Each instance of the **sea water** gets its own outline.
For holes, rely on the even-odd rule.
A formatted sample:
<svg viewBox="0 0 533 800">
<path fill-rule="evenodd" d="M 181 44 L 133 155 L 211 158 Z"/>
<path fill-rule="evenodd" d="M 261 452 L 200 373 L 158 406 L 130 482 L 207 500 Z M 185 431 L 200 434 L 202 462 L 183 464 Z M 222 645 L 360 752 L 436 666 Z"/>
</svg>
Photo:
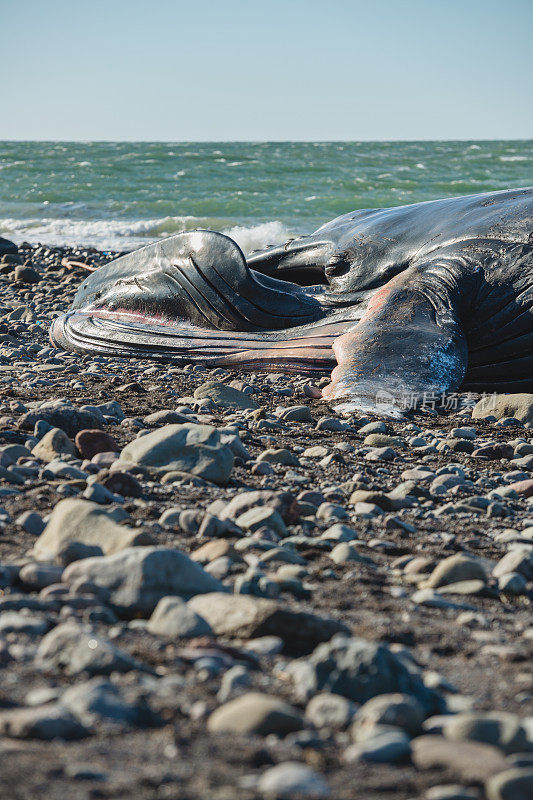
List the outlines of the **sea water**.
<svg viewBox="0 0 533 800">
<path fill-rule="evenodd" d="M 19 242 L 88 245 L 110 250 L 127 250 L 176 233 L 202 227 L 229 233 L 246 252 L 283 241 L 289 237 L 310 232 L 335 217 L 355 209 L 383 207 L 508 188 L 533 185 L 533 140 L 525 141 L 378 142 L 151 143 L 105 142 L 0 142 L 0 235 Z"/>
</svg>

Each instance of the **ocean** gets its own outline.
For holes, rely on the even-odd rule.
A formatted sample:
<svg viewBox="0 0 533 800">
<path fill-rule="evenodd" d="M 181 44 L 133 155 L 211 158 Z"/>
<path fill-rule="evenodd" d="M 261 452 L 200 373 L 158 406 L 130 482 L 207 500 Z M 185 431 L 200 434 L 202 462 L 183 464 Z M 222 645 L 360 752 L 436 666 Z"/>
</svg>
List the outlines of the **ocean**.
<svg viewBox="0 0 533 800">
<path fill-rule="evenodd" d="M 127 250 L 179 232 L 199 228 L 218 230 L 231 235 L 246 252 L 283 241 L 290 236 L 311 232 L 330 219 L 357 208 L 383 207 L 533 184 L 533 140 L 523 141 L 385 142 L 143 143 L 113 142 L 0 142 L 0 235 L 21 242 L 94 246 L 106 250 Z"/>
</svg>

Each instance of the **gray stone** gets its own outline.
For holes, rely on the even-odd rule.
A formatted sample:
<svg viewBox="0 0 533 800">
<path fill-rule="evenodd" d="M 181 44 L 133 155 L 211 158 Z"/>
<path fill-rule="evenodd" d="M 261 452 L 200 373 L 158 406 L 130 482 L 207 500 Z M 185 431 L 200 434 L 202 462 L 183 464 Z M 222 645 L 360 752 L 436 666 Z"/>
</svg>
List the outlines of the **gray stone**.
<svg viewBox="0 0 533 800">
<path fill-rule="evenodd" d="M 472 712 L 454 715 L 444 727 L 443 732 L 446 739 L 456 742 L 475 741 L 495 746 L 507 753 L 515 753 L 529 749 L 526 733 L 517 715 L 504 712 Z"/>
<path fill-rule="evenodd" d="M 220 688 L 217 694 L 217 700 L 221 703 L 225 703 L 233 697 L 246 691 L 249 687 L 251 682 L 249 673 L 247 669 L 241 665 L 235 665 L 226 671 L 223 675 Z"/>
<path fill-rule="evenodd" d="M 527 589 L 527 582 L 525 577 L 521 574 L 517 572 L 511 572 L 501 575 L 498 579 L 498 589 L 502 594 L 513 595 L 520 595 L 525 593 Z"/>
<path fill-rule="evenodd" d="M 510 550 L 496 565 L 493 570 L 493 575 L 498 578 L 510 572 L 517 572 L 524 576 L 527 580 L 533 580 L 533 549 L 527 545 L 522 547 L 519 546 Z"/>
<path fill-rule="evenodd" d="M 350 724 L 357 710 L 357 705 L 341 695 L 327 692 L 321 692 L 312 697 L 306 707 L 305 714 L 307 720 L 317 728 L 327 728 L 333 730 L 343 730 Z"/>
<path fill-rule="evenodd" d="M 533 768 L 527 767 L 522 769 L 518 768 L 508 769 L 490 778 L 486 783 L 485 789 L 487 800 L 530 800 L 533 796 Z"/>
<path fill-rule="evenodd" d="M 421 674 L 413 662 L 394 653 L 385 644 L 379 644 L 360 638 L 337 634 L 328 643 L 320 644 L 308 658 L 295 661 L 288 665 L 287 671 L 292 675 L 297 695 L 305 700 L 323 689 L 340 694 L 358 703 L 364 703 L 377 695 L 389 693 L 399 693 L 411 695 L 417 699 L 426 713 L 441 710 L 442 702 L 437 693 L 424 685 Z"/>
<path fill-rule="evenodd" d="M 450 741 L 439 735 L 424 735 L 411 740 L 411 755 L 414 765 L 422 770 L 445 768 L 454 776 L 467 782 L 482 782 L 492 775 L 503 770 L 507 766 L 505 757 L 498 748 L 489 745 L 471 741 L 455 742 Z"/>
<path fill-rule="evenodd" d="M 33 431 L 35 425 L 39 420 L 43 420 L 54 427 L 63 430 L 69 437 L 73 437 L 80 431 L 86 429 L 101 428 L 104 421 L 101 413 L 97 413 L 87 410 L 78 409 L 68 404 L 62 403 L 59 403 L 47 406 L 42 406 L 35 410 L 30 411 L 24 414 L 19 418 L 18 423 L 19 427 Z"/>
<path fill-rule="evenodd" d="M 492 395 L 487 398 L 484 398 L 475 405 L 472 412 L 472 419 L 481 419 L 491 416 L 499 420 L 503 418 L 514 418 L 519 420 L 524 423 L 529 423 L 533 424 L 533 394 L 523 393 L 516 393 L 514 394 L 508 394 Z"/>
<path fill-rule="evenodd" d="M 393 694 L 382 694 L 372 698 L 362 705 L 356 713 L 352 730 L 355 740 L 359 741 L 358 735 L 364 731 L 366 735 L 371 734 L 373 728 L 379 725 L 387 725 L 402 729 L 412 736 L 418 735 L 421 731 L 425 716 L 424 709 L 415 698 L 407 694 L 391 693 Z"/>
<path fill-rule="evenodd" d="M 0 634 L 4 635 L 9 633 L 24 634 L 32 636 L 39 636 L 45 633 L 50 628 L 50 623 L 47 617 L 42 614 L 22 610 L 20 611 L 4 611 L 0 613 Z"/>
<path fill-rule="evenodd" d="M 360 554 L 356 547 L 353 546 L 347 542 L 341 542 L 335 546 L 329 555 L 332 560 L 338 565 L 350 562 L 357 562 L 372 565 L 375 563 L 371 559 Z"/>
<path fill-rule="evenodd" d="M 71 712 L 85 725 L 90 727 L 103 721 L 121 725 L 136 727 L 145 727 L 154 724 L 156 717 L 142 698 L 132 700 L 128 699 L 126 691 L 102 677 L 96 677 L 88 681 L 76 684 L 65 691 L 60 700 L 61 704 Z"/>
<path fill-rule="evenodd" d="M 58 703 L 51 703 L 41 706 L 36 706 L 25 708 L 17 708 L 0 711 L 0 735 L 14 738 L 52 740 L 57 739 L 70 740 L 84 738 L 88 733 L 87 728 L 65 708 Z"/>
<path fill-rule="evenodd" d="M 458 784 L 442 784 L 434 786 L 427 790 L 424 796 L 424 800 L 478 800 L 479 796 L 477 791 L 466 786 Z"/>
<path fill-rule="evenodd" d="M 36 458 L 47 463 L 52 461 L 65 455 L 76 456 L 76 447 L 64 431 L 58 428 L 53 428 L 46 433 L 34 447 L 31 454 Z"/>
<path fill-rule="evenodd" d="M 41 516 L 37 512 L 29 511 L 25 511 L 15 520 L 16 524 L 32 535 L 39 536 L 43 531 L 45 527 L 45 524 Z"/>
<path fill-rule="evenodd" d="M 285 408 L 278 414 L 278 418 L 283 421 L 304 422 L 310 423 L 314 421 L 309 407 L 305 405 L 298 405 Z"/>
<path fill-rule="evenodd" d="M 208 719 L 207 727 L 209 731 L 214 732 L 226 731 L 235 733 L 264 735 L 273 734 L 283 735 L 293 731 L 301 730 L 304 726 L 303 719 L 298 710 L 278 698 L 257 692 L 248 692 L 224 704 L 215 710 Z"/>
<path fill-rule="evenodd" d="M 331 790 L 324 777 L 307 766 L 299 762 L 283 762 L 267 769 L 262 775 L 258 783 L 258 790 L 264 796 L 273 800 L 289 800 L 293 798 L 312 798 L 316 800 L 331 797 Z"/>
<path fill-rule="evenodd" d="M 142 665 L 110 642 L 101 638 L 91 631 L 70 621 L 61 624 L 44 636 L 38 648 L 36 659 L 43 669 L 62 669 L 68 674 L 74 675 L 85 671 L 91 674 L 102 674 L 107 675 L 114 671 L 121 672 L 143 669 Z"/>
<path fill-rule="evenodd" d="M 345 752 L 345 760 L 348 762 L 358 761 L 374 763 L 400 763 L 408 760 L 410 755 L 410 737 L 402 730 L 389 730 L 378 733 L 367 741 L 352 745 Z"/>
<path fill-rule="evenodd" d="M 336 632 L 348 630 L 340 621 L 306 612 L 293 610 L 284 603 L 269 599 L 253 597 L 249 595 L 201 594 L 189 601 L 189 606 L 207 621 L 216 635 L 247 639 L 270 635 L 279 636 L 284 642 L 286 652 L 308 652 L 319 642 L 329 640 Z"/>
<path fill-rule="evenodd" d="M 192 638 L 200 636 L 211 636 L 213 633 L 208 623 L 197 614 L 179 597 L 168 596 L 161 599 L 158 603 L 147 625 L 147 629 L 150 633 L 172 638 Z"/>
<path fill-rule="evenodd" d="M 224 587 L 184 553 L 177 549 L 162 547 L 144 547 L 127 549 L 109 556 L 84 559 L 68 566 L 63 575 L 63 581 L 70 584 L 81 578 L 88 580 L 109 591 L 109 602 L 118 614 L 127 617 L 150 616 L 162 598 L 171 595 L 187 598 L 197 594 L 208 592 L 224 592 Z M 202 611 L 197 611 L 203 617 Z"/>
<path fill-rule="evenodd" d="M 277 510 L 267 506 L 257 506 L 248 510 L 236 518 L 236 524 L 243 529 L 249 531 L 253 532 L 265 526 L 272 529 L 280 536 L 284 537 L 288 535 L 288 531 L 280 514 Z"/>
<path fill-rule="evenodd" d="M 441 560 L 431 574 L 425 585 L 430 588 L 436 588 L 464 581 L 475 580 L 480 580 L 486 583 L 487 577 L 484 567 L 481 562 L 474 558 L 459 553 Z"/>
<path fill-rule="evenodd" d="M 63 567 L 52 564 L 29 563 L 22 567 L 19 574 L 19 580 L 28 588 L 35 590 L 40 590 L 50 585 L 61 582 Z"/>
<path fill-rule="evenodd" d="M 135 545 L 148 545 L 153 541 L 150 535 L 140 530 L 123 527 L 117 523 L 128 516 L 121 510 L 110 511 L 95 503 L 75 498 L 69 498 L 59 502 L 55 507 L 45 529 L 34 545 L 33 554 L 38 560 L 49 561 L 57 557 L 69 543 L 77 542 L 92 547 L 99 547 L 102 553 L 110 554 Z"/>
<path fill-rule="evenodd" d="M 258 456 L 257 461 L 258 463 L 265 462 L 287 466 L 299 466 L 300 464 L 299 460 L 296 455 L 286 448 L 271 448 L 265 450 Z"/>
<path fill-rule="evenodd" d="M 189 473 L 218 484 L 225 485 L 230 477 L 234 462 L 234 456 L 230 446 L 221 442 L 221 437 L 217 429 L 209 425 L 200 425 L 192 423 L 186 423 L 181 425 L 166 425 L 133 441 L 122 450 L 119 462 L 131 463 L 165 472 L 176 471 Z"/>
<path fill-rule="evenodd" d="M 198 400 L 206 399 L 210 399 L 217 405 L 227 408 L 239 409 L 243 410 L 250 409 L 257 409 L 258 405 L 250 395 L 238 390 L 233 387 L 223 383 L 215 381 L 208 381 L 197 388 L 194 392 L 194 398 Z"/>
</svg>

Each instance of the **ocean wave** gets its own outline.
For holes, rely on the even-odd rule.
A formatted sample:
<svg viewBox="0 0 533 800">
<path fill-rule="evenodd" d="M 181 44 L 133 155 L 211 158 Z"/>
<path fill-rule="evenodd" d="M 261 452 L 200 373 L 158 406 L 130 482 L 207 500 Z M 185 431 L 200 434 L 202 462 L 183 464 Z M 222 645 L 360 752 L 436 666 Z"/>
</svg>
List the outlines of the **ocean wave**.
<svg viewBox="0 0 533 800">
<path fill-rule="evenodd" d="M 248 225 L 231 224 L 229 220 L 217 218 L 186 216 L 172 217 L 168 216 L 160 219 L 132 220 L 81 220 L 60 218 L 26 219 L 5 218 L 0 220 L 0 234 L 17 242 L 44 243 L 50 245 L 70 245 L 91 246 L 107 250 L 126 250 L 135 248 L 174 234 L 197 229 L 219 230 L 234 239 L 245 253 L 273 244 L 280 244 L 290 237 L 290 231 L 278 220 Z"/>
</svg>

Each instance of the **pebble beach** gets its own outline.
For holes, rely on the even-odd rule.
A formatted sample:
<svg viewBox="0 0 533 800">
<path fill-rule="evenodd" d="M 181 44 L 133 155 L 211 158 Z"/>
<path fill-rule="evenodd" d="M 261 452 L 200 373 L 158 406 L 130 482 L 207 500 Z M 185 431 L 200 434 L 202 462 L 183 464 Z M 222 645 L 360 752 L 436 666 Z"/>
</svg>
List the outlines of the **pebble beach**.
<svg viewBox="0 0 533 800">
<path fill-rule="evenodd" d="M 0 258 L 0 785 L 6 797 L 184 799 L 321 798 L 380 800 L 522 800 L 533 797 L 533 395 L 461 396 L 450 406 L 410 410 L 400 420 L 340 413 L 322 400 L 320 388 L 329 380 L 262 372 L 252 373 L 67 353 L 53 349 L 47 336 L 51 321 L 67 309 L 86 271 L 63 265 L 64 258 L 98 267 L 116 254 L 93 249 L 21 244 L 17 252 Z"/>
</svg>

